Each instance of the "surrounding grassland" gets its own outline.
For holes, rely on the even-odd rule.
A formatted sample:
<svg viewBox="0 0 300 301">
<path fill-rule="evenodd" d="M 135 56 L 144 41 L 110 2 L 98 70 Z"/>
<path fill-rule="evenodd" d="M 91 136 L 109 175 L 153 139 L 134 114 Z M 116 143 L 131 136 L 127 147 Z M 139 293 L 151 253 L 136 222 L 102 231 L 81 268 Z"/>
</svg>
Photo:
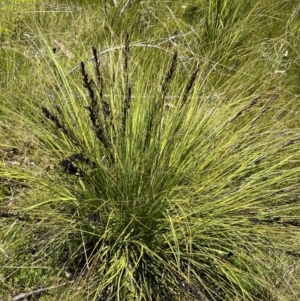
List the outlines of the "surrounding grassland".
<svg viewBox="0 0 300 301">
<path fill-rule="evenodd" d="M 0 300 L 98 300 L 147 300 L 292 301 L 300 299 L 300 217 L 300 117 L 300 5 L 294 1 L 189 0 L 185 1 L 39 1 L 5 1 L 0 6 Z"/>
</svg>

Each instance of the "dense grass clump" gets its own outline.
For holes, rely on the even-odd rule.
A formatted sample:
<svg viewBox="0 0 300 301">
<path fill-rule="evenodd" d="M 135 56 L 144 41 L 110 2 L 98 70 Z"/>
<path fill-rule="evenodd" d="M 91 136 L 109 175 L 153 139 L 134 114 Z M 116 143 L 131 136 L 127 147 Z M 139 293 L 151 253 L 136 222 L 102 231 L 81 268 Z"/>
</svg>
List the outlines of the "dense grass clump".
<svg viewBox="0 0 300 301">
<path fill-rule="evenodd" d="M 58 260 L 64 262 L 64 268 L 86 289 L 90 300 L 186 300 L 232 300 L 236 298 L 263 300 L 272 293 L 269 289 L 271 273 L 262 262 L 271 253 L 283 249 L 292 236 L 299 223 L 295 215 L 299 167 L 291 163 L 299 154 L 297 143 L 299 137 L 292 131 L 283 128 L 280 121 L 267 122 L 278 108 L 280 91 L 259 90 L 255 96 L 247 96 L 247 91 L 230 92 L 230 97 L 203 95 L 201 81 L 204 72 L 198 64 L 191 65 L 191 71 L 186 72 L 177 51 L 160 67 L 163 72 L 155 80 L 147 81 L 143 64 L 136 60 L 133 69 L 129 37 L 126 32 L 124 45 L 117 56 L 113 55 L 109 58 L 110 70 L 102 70 L 100 57 L 94 47 L 90 63 L 83 61 L 77 71 L 81 73 L 83 87 L 67 79 L 53 54 L 50 54 L 58 81 L 49 88 L 41 105 L 31 109 L 35 114 L 27 117 L 27 122 L 40 142 L 39 146 L 52 161 L 54 170 L 42 178 L 28 175 L 24 177 L 48 197 L 40 199 L 33 198 L 25 207 L 29 223 L 35 222 L 42 232 L 54 227 L 56 232 L 51 239 Z M 43 251 L 48 250 L 48 240 L 39 242 Z M 280 232 L 285 240 L 277 239 Z"/>
<path fill-rule="evenodd" d="M 267 43 L 247 40 L 260 18 L 260 6 L 238 3 L 227 5 L 217 1 L 209 1 L 209 6 L 193 5 L 182 11 L 178 6 L 166 6 L 170 17 L 163 30 L 159 31 L 160 11 L 150 3 L 147 9 L 152 11 L 143 27 L 143 34 L 149 33 L 152 27 L 162 35 L 174 28 L 181 29 L 157 43 L 139 41 L 140 29 L 121 30 L 126 20 L 139 14 L 132 2 L 105 6 L 105 28 L 110 30 L 106 41 L 119 44 L 107 48 L 85 45 L 90 51 L 78 65 L 69 66 L 79 54 L 63 41 L 49 39 L 40 28 L 28 27 L 36 33 L 32 47 L 40 50 L 35 58 L 25 59 L 18 53 L 13 53 L 22 68 L 22 75 L 16 75 L 14 85 L 7 79 L 0 106 L 4 122 L 0 124 L 3 134 L 1 142 L 0 185 L 2 229 L 0 250 L 5 258 L 1 259 L 3 296 L 11 295 L 17 301 L 22 292 L 55 300 L 270 300 L 280 300 L 286 286 L 279 274 L 292 260 L 297 267 L 299 232 L 299 175 L 300 135 L 297 123 L 292 122 L 298 107 L 293 78 L 286 86 L 281 68 L 286 67 L 286 53 L 270 55 Z M 16 64 L 10 61 L 5 66 L 10 70 Z M 204 29 L 194 20 L 199 17 Z M 33 70 L 38 76 L 28 78 Z M 238 24 L 240 29 L 229 32 Z M 42 16 L 39 26 L 44 26 Z M 294 276 L 289 276 L 289 286 Z M 292 292 L 293 299 L 299 293 Z"/>
</svg>

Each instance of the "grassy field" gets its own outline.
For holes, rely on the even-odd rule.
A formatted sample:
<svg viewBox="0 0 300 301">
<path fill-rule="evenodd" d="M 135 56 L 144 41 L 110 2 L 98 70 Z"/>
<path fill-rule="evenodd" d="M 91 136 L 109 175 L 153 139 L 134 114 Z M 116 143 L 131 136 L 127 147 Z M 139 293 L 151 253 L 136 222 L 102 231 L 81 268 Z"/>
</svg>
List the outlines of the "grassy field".
<svg viewBox="0 0 300 301">
<path fill-rule="evenodd" d="M 0 6 L 0 299 L 5 301 L 32 300 L 104 301 L 108 300 L 215 301 L 294 301 L 300 299 L 300 217 L 300 96 L 300 6 L 297 1 L 281 0 L 264 1 L 216 0 L 159 1 L 121 0 L 81 1 L 49 1 L 3 0 Z"/>
</svg>

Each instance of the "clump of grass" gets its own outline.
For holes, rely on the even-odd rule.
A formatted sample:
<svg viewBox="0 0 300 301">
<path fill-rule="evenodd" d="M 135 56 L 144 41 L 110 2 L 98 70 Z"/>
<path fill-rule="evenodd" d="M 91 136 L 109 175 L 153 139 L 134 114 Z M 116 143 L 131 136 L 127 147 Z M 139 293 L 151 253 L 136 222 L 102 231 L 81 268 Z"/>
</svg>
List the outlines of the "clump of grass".
<svg viewBox="0 0 300 301">
<path fill-rule="evenodd" d="M 270 122 L 274 111 L 280 108 L 280 92 L 266 93 L 266 83 L 261 83 L 259 96 L 249 95 L 251 84 L 245 79 L 244 90 L 227 91 L 215 100 L 203 93 L 203 77 L 206 73 L 196 60 L 186 74 L 178 52 L 164 62 L 155 81 L 147 82 L 147 75 L 152 69 L 140 62 L 138 52 L 132 68 L 134 52 L 130 50 L 129 34 L 125 33 L 124 51 L 119 50 L 119 55 L 111 55 L 109 71 L 101 69 L 98 51 L 93 47 L 93 66 L 82 62 L 80 70 L 83 86 L 68 78 L 49 47 L 49 58 L 55 67 L 56 81 L 52 94 L 46 95 L 43 103 L 28 107 L 27 123 L 40 141 L 39 147 L 55 164 L 54 170 L 41 177 L 21 170 L 12 172 L 1 166 L 1 176 L 25 180 L 39 193 L 43 192 L 43 199 L 31 196 L 26 204 L 20 200 L 14 204 L 14 210 L 27 217 L 23 222 L 29 224 L 35 223 L 41 238 L 39 254 L 49 252 L 49 241 L 63 272 L 68 271 L 74 281 L 60 292 L 62 297 L 94 300 L 269 300 L 277 296 L 269 290 L 273 274 L 263 262 L 275 260 L 277 252 L 294 252 L 293 236 L 298 233 L 298 204 L 292 201 L 299 193 L 297 156 L 299 156 L 298 137 L 295 132 L 284 127 L 279 120 L 275 123 Z M 104 71 L 111 77 L 104 79 Z M 74 290 L 77 284 L 81 291 Z"/>
<path fill-rule="evenodd" d="M 53 45 L 37 42 L 37 35 L 32 35 L 35 42 L 48 52 L 38 52 L 39 76 L 36 87 L 28 92 L 28 81 L 22 79 L 23 73 L 12 80 L 7 77 L 7 84 L 12 93 L 2 93 L 1 112 L 6 124 L 22 124 L 34 137 L 36 164 L 29 168 L 23 164 L 18 168 L 5 158 L 0 162 L 0 182 L 12 191 L 11 182 L 22 187 L 22 195 L 1 195 L 1 217 L 4 221 L 0 248 L 5 257 L 0 265 L 20 267 L 9 271 L 3 267 L 3 287 L 13 293 L 48 286 L 59 286 L 53 299 L 97 300 L 281 300 L 283 293 L 279 288 L 286 279 L 278 280 L 282 256 L 288 262 L 297 260 L 299 201 L 299 132 L 291 119 L 291 110 L 297 107 L 286 82 L 272 72 L 279 67 L 272 64 L 271 50 L 263 48 L 271 58 L 264 60 L 250 45 L 260 38 L 248 40 L 251 33 L 260 26 L 259 6 L 232 2 L 208 1 L 209 5 L 187 6 L 187 25 L 174 16 L 186 13 L 178 4 L 158 8 L 153 4 L 105 5 L 105 17 L 87 18 L 89 25 L 77 34 L 90 42 L 90 28 L 97 28 L 101 43 L 115 43 L 128 19 L 132 25 L 131 31 L 148 33 L 152 30 L 157 38 L 145 43 L 130 42 L 141 38 L 124 33 L 121 45 L 102 52 L 92 47 L 92 57 L 71 70 L 52 51 Z M 37 12 L 42 25 L 57 39 L 61 33 L 49 29 L 53 25 L 63 28 L 66 16 Z M 140 28 L 134 25 L 141 20 L 135 16 L 145 14 L 149 14 Z M 195 12 L 197 21 L 191 29 L 189 14 Z M 70 17 L 85 23 L 78 11 Z M 25 92 L 14 93 L 13 85 L 23 87 Z M 104 26 L 112 36 L 102 32 Z M 75 63 L 69 57 L 67 65 Z M 21 26 L 17 33 L 22 37 Z M 100 24 L 98 19 L 107 20 Z"/>
</svg>

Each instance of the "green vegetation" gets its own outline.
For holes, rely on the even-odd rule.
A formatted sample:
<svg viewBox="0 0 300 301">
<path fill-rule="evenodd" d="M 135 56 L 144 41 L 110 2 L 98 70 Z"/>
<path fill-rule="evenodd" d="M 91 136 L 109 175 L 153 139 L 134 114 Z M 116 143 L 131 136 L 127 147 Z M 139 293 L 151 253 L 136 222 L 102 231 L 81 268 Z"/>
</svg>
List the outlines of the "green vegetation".
<svg viewBox="0 0 300 301">
<path fill-rule="evenodd" d="M 204 0 L 179 2 L 175 1 L 95 1 L 24 1 L 5 1 L 1 4 L 0 115 L 0 296 L 1 300 L 149 300 L 262 301 L 297 300 L 300 296 L 299 274 L 300 202 L 299 57 L 299 5 L 291 1 L 233 1 Z"/>
</svg>

